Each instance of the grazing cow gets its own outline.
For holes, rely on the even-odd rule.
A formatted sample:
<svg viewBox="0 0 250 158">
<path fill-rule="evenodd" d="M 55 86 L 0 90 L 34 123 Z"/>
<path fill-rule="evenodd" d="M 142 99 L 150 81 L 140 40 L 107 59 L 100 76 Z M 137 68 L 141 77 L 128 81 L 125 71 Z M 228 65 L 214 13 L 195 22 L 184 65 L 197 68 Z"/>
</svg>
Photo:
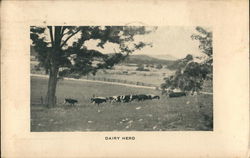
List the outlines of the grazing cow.
<svg viewBox="0 0 250 158">
<path fill-rule="evenodd" d="M 114 99 L 114 97 L 107 97 L 107 101 L 109 101 L 111 103 Z"/>
<path fill-rule="evenodd" d="M 125 96 L 121 96 L 121 101 L 124 103 L 126 103 L 130 101 L 130 96 L 132 95 L 123 95 Z"/>
<path fill-rule="evenodd" d="M 130 101 L 138 100 L 138 95 L 130 95 Z"/>
<path fill-rule="evenodd" d="M 121 96 L 111 96 L 113 97 L 108 97 L 109 102 L 112 103 L 117 102 L 121 102 Z"/>
<path fill-rule="evenodd" d="M 103 97 L 93 97 L 95 98 L 91 98 L 91 103 L 96 104 L 98 104 L 99 107 L 99 104 L 106 102 L 107 102 L 107 98 Z"/>
<path fill-rule="evenodd" d="M 169 96 L 170 98 L 175 97 L 187 96 L 186 95 L 186 93 L 184 92 L 173 92 L 169 94 Z"/>
<path fill-rule="evenodd" d="M 143 101 L 149 99 L 149 98 L 150 97 L 145 94 L 141 94 L 137 95 L 138 97 L 138 101 Z"/>
<path fill-rule="evenodd" d="M 151 95 L 153 94 L 147 96 L 149 96 L 149 99 L 160 99 L 160 96 L 156 95 Z"/>
<path fill-rule="evenodd" d="M 69 103 L 71 105 L 75 105 L 73 104 L 78 103 L 78 101 L 74 99 L 69 98 L 65 98 L 64 104 Z"/>
<path fill-rule="evenodd" d="M 116 96 L 115 98 L 115 102 L 121 102 L 122 100 L 121 101 L 121 96 Z"/>
</svg>

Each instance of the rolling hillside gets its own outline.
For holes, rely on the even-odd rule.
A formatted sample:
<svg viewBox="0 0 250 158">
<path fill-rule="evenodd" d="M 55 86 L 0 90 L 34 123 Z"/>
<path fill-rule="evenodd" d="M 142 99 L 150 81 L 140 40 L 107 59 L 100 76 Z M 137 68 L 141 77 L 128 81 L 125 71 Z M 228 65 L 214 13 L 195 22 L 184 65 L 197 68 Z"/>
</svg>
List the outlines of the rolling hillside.
<svg viewBox="0 0 250 158">
<path fill-rule="evenodd" d="M 152 57 L 145 55 L 131 55 L 123 62 L 125 63 L 129 63 L 144 64 L 158 64 L 171 65 L 176 61 L 172 60 L 160 59 Z"/>
</svg>

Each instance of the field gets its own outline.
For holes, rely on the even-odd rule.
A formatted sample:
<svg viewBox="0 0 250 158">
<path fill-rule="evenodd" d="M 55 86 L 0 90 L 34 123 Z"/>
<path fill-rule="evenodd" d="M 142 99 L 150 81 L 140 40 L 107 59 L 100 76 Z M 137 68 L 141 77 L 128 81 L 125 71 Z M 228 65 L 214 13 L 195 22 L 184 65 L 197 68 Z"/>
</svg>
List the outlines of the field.
<svg viewBox="0 0 250 158">
<path fill-rule="evenodd" d="M 171 75 L 174 72 L 167 70 L 169 69 L 164 69 L 158 70 L 154 69 L 150 69 L 150 71 L 135 71 L 136 67 L 130 67 L 123 65 L 118 65 L 120 66 L 115 66 L 113 70 L 110 70 L 100 71 L 94 76 L 87 76 L 89 77 L 84 76 L 83 78 L 93 79 L 94 78 L 98 80 L 110 79 L 114 79 L 117 82 L 125 82 L 133 84 L 135 84 L 138 82 L 139 82 L 145 85 L 158 87 L 164 82 L 163 78 Z M 142 79 L 143 77 L 143 81 Z"/>
<path fill-rule="evenodd" d="M 97 96 L 108 96 L 130 94 L 150 93 L 160 95 L 159 91 L 148 89 L 129 87 L 102 83 L 86 82 L 80 81 L 60 80 L 57 89 L 57 107 L 49 109 L 42 105 L 41 104 L 41 97 L 45 98 L 47 87 L 47 78 L 31 77 L 31 131 L 37 132 L 46 131 L 194 131 L 198 130 L 207 131 L 213 130 L 213 100 L 212 95 L 204 95 L 182 97 L 178 98 L 168 98 L 162 95 L 160 100 L 150 100 L 142 102 L 118 103 L 112 103 L 101 104 L 99 107 L 90 103 L 90 99 L 94 93 Z M 61 104 L 67 96 L 78 100 L 79 104 L 73 107 Z"/>
<path fill-rule="evenodd" d="M 151 68 L 147 68 L 151 71 L 136 71 L 137 66 L 129 66 L 121 64 L 120 65 L 116 65 L 110 70 L 99 70 L 96 74 L 95 76 L 94 76 L 90 74 L 86 76 L 82 76 L 81 78 L 86 79 L 108 81 L 108 80 L 112 80 L 112 82 L 116 82 L 142 85 L 158 87 L 164 82 L 163 78 L 171 75 L 175 72 L 169 70 L 165 68 L 160 69 Z M 45 74 L 45 72 L 42 67 L 38 70 L 35 68 L 38 63 L 37 61 L 31 61 L 31 73 L 34 74 Z M 144 78 L 143 79 L 143 80 L 140 79 Z"/>
</svg>

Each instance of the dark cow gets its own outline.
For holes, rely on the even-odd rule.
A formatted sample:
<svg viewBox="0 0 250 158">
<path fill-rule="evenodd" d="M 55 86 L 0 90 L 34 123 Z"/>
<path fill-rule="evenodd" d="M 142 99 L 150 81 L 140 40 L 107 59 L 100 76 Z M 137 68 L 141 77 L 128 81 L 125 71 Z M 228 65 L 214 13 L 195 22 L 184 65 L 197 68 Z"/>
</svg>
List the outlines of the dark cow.
<svg viewBox="0 0 250 158">
<path fill-rule="evenodd" d="M 91 98 L 91 103 L 96 104 L 98 104 L 99 107 L 99 104 L 106 102 L 107 102 L 107 98 L 103 97 L 93 97 L 95 98 Z"/>
<path fill-rule="evenodd" d="M 160 99 L 160 96 L 156 95 L 149 95 L 149 99 Z"/>
<path fill-rule="evenodd" d="M 160 96 L 157 95 L 152 98 L 153 99 L 160 99 Z"/>
<path fill-rule="evenodd" d="M 75 105 L 73 104 L 78 103 L 78 101 L 74 99 L 69 98 L 65 98 L 64 104 L 69 103 L 71 105 Z"/>
<path fill-rule="evenodd" d="M 177 97 L 186 96 L 186 93 L 184 92 L 171 92 L 173 93 L 169 93 L 169 97 L 172 98 L 173 97 Z"/>
<path fill-rule="evenodd" d="M 138 97 L 138 99 L 137 97 L 138 101 L 142 101 L 146 100 L 150 98 L 148 95 L 144 94 L 140 94 L 136 96 Z"/>
</svg>

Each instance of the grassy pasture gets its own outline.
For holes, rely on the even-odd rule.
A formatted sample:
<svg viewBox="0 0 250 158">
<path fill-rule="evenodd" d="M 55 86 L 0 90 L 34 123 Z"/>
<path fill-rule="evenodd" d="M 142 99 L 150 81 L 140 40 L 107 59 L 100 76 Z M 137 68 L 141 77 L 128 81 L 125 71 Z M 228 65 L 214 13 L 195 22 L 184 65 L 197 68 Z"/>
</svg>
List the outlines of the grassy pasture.
<svg viewBox="0 0 250 158">
<path fill-rule="evenodd" d="M 76 81 L 71 81 L 67 80 L 59 81 L 57 89 L 57 107 L 49 109 L 39 104 L 41 96 L 45 97 L 47 88 L 47 78 L 31 77 L 31 131 L 178 131 L 213 130 L 212 95 L 207 95 L 191 96 L 176 98 L 168 98 L 162 95 L 160 100 L 150 100 L 142 102 L 118 103 L 112 103 L 101 104 L 99 107 L 90 103 L 90 99 L 94 93 L 97 96 L 108 96 L 130 94 L 138 94 L 143 93 L 160 94 L 160 92 L 155 90 L 129 87 L 124 86 L 100 83 Z M 79 104 L 74 107 L 71 107 L 67 105 L 61 105 L 65 97 L 70 97 L 78 100 Z"/>
<path fill-rule="evenodd" d="M 106 73 L 99 71 L 97 72 L 95 77 L 97 78 L 116 79 L 121 80 L 125 80 L 129 82 L 142 82 L 146 84 L 148 84 L 159 87 L 164 81 L 164 79 L 162 78 L 169 76 L 173 74 L 174 72 L 167 69 L 150 69 L 150 71 L 136 71 L 134 70 L 138 67 L 131 67 L 124 65 L 116 65 L 113 70 L 105 70 Z M 124 70 L 126 72 L 128 72 L 128 74 L 123 74 Z M 143 81 L 141 80 L 143 77 Z"/>
</svg>

